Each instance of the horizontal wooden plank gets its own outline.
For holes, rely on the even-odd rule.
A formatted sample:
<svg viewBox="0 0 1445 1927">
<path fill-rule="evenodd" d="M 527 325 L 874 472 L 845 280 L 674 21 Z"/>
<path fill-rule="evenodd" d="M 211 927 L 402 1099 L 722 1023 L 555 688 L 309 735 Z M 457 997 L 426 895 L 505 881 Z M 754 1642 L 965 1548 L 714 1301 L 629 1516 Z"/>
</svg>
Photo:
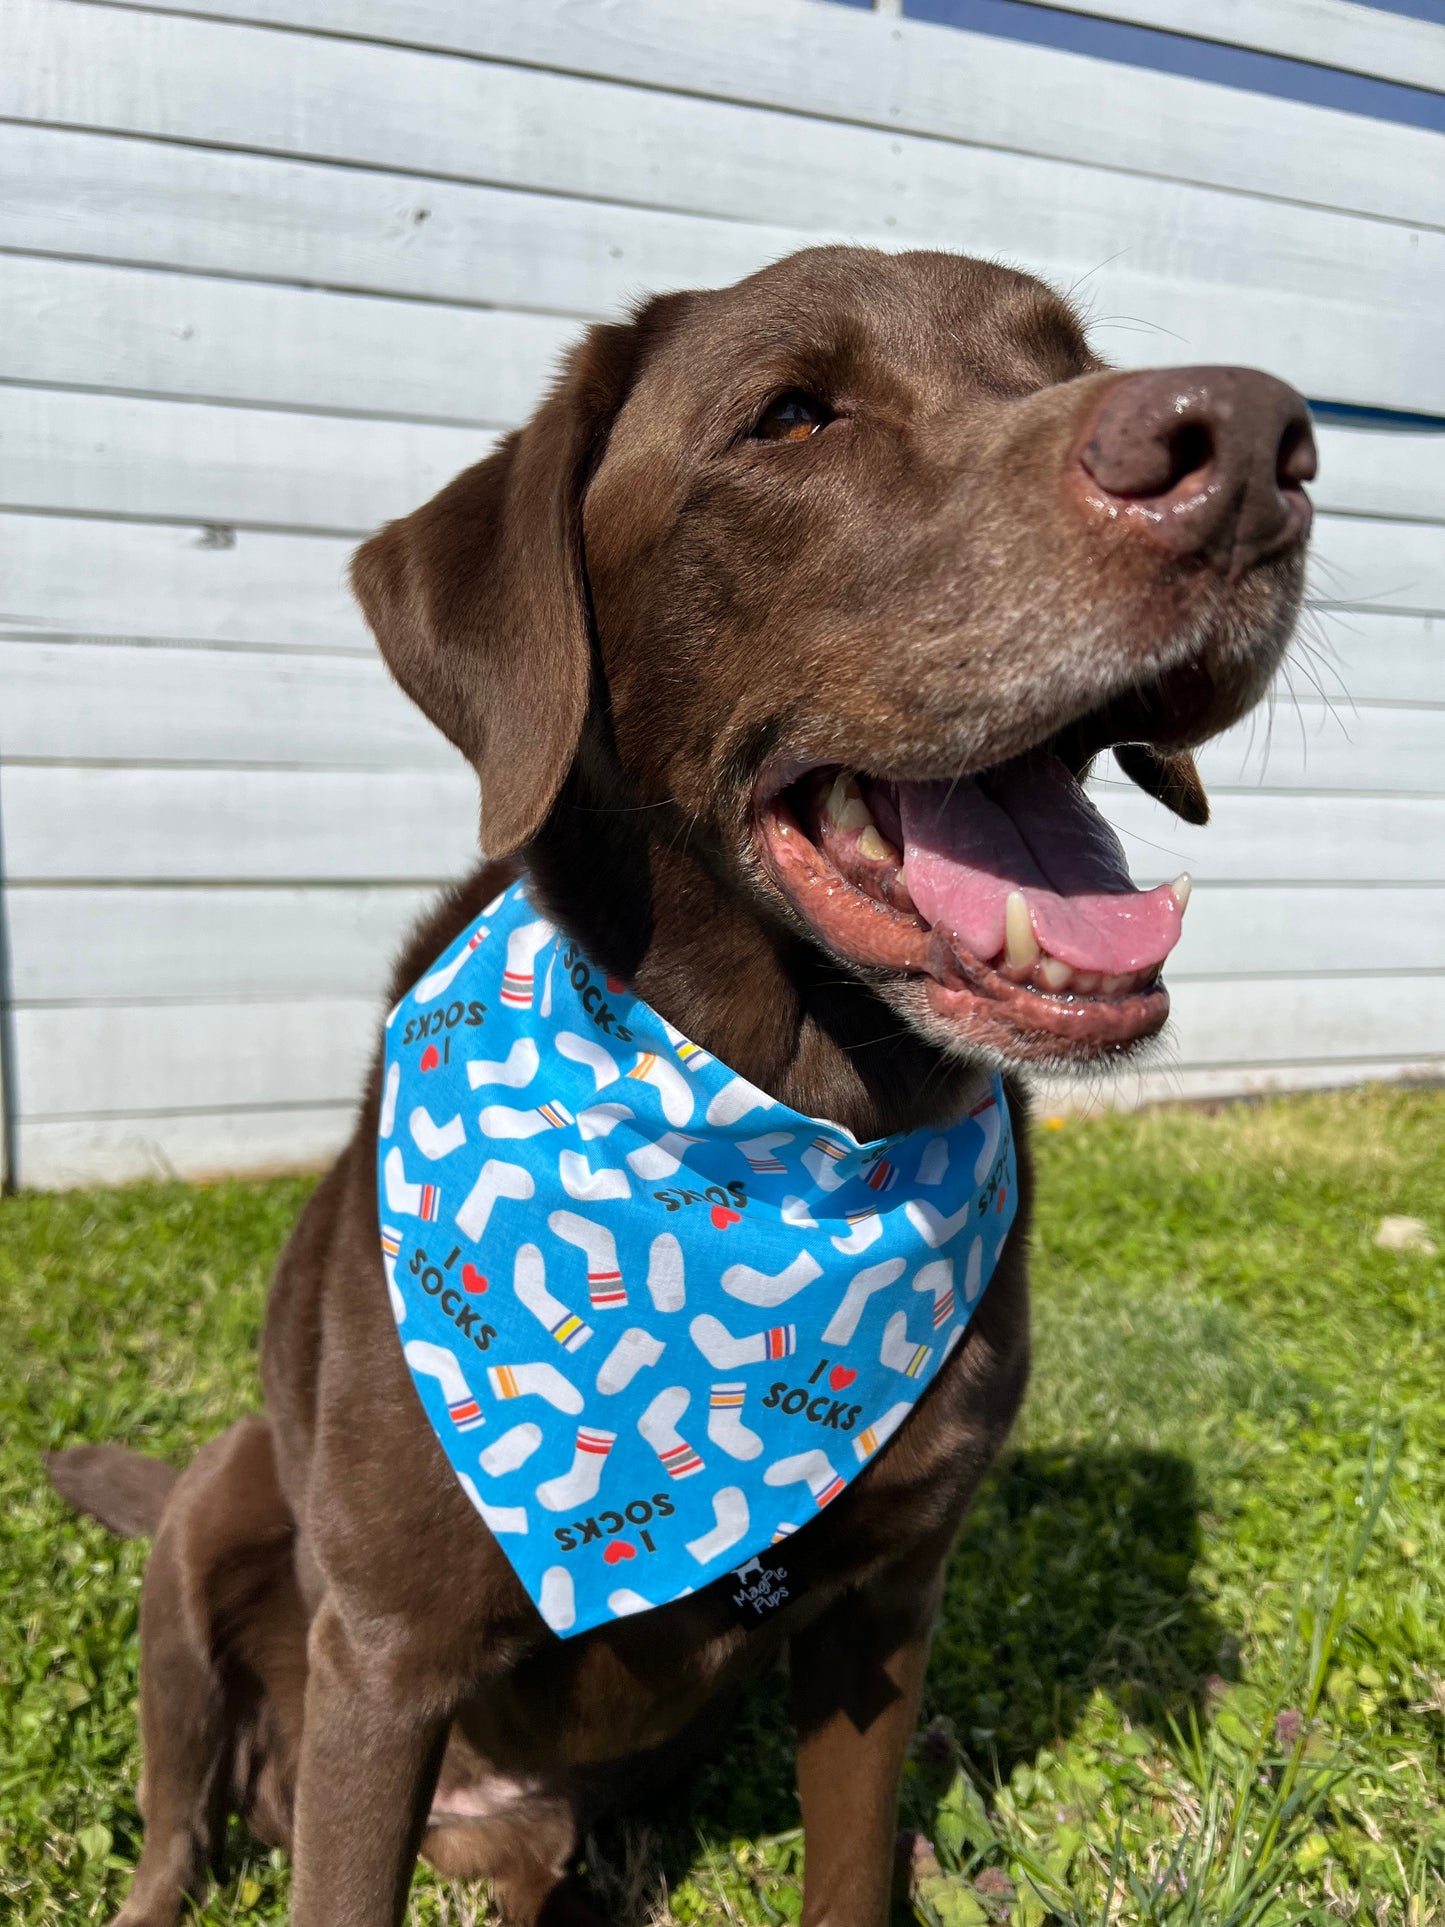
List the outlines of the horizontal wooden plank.
<svg viewBox="0 0 1445 1927">
<path fill-rule="evenodd" d="M 1265 789 L 1412 793 L 1445 795 L 1445 702 L 1434 708 L 1371 706 L 1354 709 L 1345 699 L 1329 704 L 1277 691 L 1273 699 L 1196 753 L 1200 771 L 1211 793 Z"/>
<path fill-rule="evenodd" d="M 1323 515 L 1316 518 L 1310 553 L 1309 579 L 1311 598 L 1323 604 L 1369 609 L 1436 613 L 1445 611 L 1445 534 L 1438 524 L 1393 522 L 1364 517 Z"/>
<path fill-rule="evenodd" d="M 292 1170 L 318 1170 L 330 1163 L 352 1133 L 353 1105 L 171 1114 L 91 1120 L 26 1121 L 18 1134 L 20 1183 L 31 1188 L 52 1189 L 166 1179 L 205 1180 L 233 1174 L 259 1175 Z"/>
<path fill-rule="evenodd" d="M 339 289 L 593 317 L 623 311 L 638 295 L 658 289 L 725 284 L 811 239 L 798 227 L 760 227 L 388 173 L 31 126 L 0 124 L 0 171 L 8 185 L 0 215 L 0 247 Z"/>
<path fill-rule="evenodd" d="M 393 958 L 434 893 L 404 885 L 356 887 L 34 887 L 11 885 L 6 894 L 14 998 L 18 1004 L 136 1001 L 316 998 L 381 999 Z"/>
<path fill-rule="evenodd" d="M 1445 957 L 1445 880 L 1433 886 L 1410 888 L 1348 886 L 1255 888 L 1203 884 L 1191 897 L 1181 942 L 1169 961 L 1167 980 L 1177 988 L 1186 978 L 1289 974 L 1303 998 L 1312 994 L 1311 979 L 1321 972 L 1424 971 L 1439 968 Z"/>
<path fill-rule="evenodd" d="M 1360 611 L 1315 610 L 1307 613 L 1292 649 L 1284 681 L 1302 694 L 1318 693 L 1348 709 L 1349 701 L 1445 702 L 1445 618 L 1416 617 Z"/>
<path fill-rule="evenodd" d="M 1350 513 L 1445 522 L 1445 430 L 1410 432 L 1316 423 L 1315 432 L 1320 458 L 1320 475 L 1308 490 L 1319 508 Z"/>
<path fill-rule="evenodd" d="M 458 770 L 462 758 L 392 682 L 378 655 L 346 657 L 101 644 L 0 641 L 0 684 L 6 691 L 6 724 L 0 759 L 192 764 L 213 762 L 339 769 Z"/>
<path fill-rule="evenodd" d="M 548 316 L 483 310 L 85 262 L 0 255 L 0 296 L 7 322 L 0 348 L 0 376 L 37 383 L 442 421 L 513 425 L 531 413 L 563 350 L 578 335 L 577 323 Z"/>
<path fill-rule="evenodd" d="M 627 6 L 576 6 L 569 0 L 530 0 L 526 7 L 477 6 L 470 0 L 347 0 L 345 32 L 389 42 L 558 69 L 879 127 L 1275 195 L 1413 220 L 1438 221 L 1445 202 L 1432 135 L 1351 115 L 972 33 L 798 0 L 732 0 L 726 9 L 699 8 L 693 0 L 635 0 Z M 333 0 L 153 0 L 160 9 L 339 31 Z"/>
<path fill-rule="evenodd" d="M 1434 23 L 1372 5 L 1352 4 L 1352 0 L 1216 0 L 1204 9 L 1191 0 L 1027 0 L 1068 11 L 1186 35 L 1436 91 L 1445 91 L 1445 33 Z"/>
<path fill-rule="evenodd" d="M 0 78 L 0 110 L 22 119 L 420 172 L 744 222 L 770 221 L 784 180 L 790 224 L 815 236 L 958 245 L 1086 286 L 1099 313 L 1141 316 L 1182 337 L 1193 360 L 1243 360 L 1268 342 L 1272 361 L 1316 393 L 1338 398 L 1374 360 L 1408 381 L 1414 407 L 1445 406 L 1435 335 L 1445 272 L 1445 233 L 1134 175 L 810 120 L 753 108 L 359 42 L 86 5 L 77 0 L 12 0 L 19 51 Z"/>
<path fill-rule="evenodd" d="M 483 430 L 409 422 L 354 420 L 340 416 L 0 385 L 0 494 L 3 506 L 131 515 L 279 528 L 364 533 L 424 502 L 462 469 L 490 453 L 498 437 Z"/>
<path fill-rule="evenodd" d="M 367 1064 L 380 1032 L 380 1015 L 375 1000 L 332 998 L 244 1003 L 30 1007 L 14 1012 L 19 1119 L 53 1117 L 143 1113 L 160 1110 L 219 1110 L 227 1106 L 346 1105 L 360 1096 Z"/>
<path fill-rule="evenodd" d="M 0 804 L 5 828 L 7 873 L 11 881 L 280 881 L 304 879 L 406 882 L 421 886 L 460 877 L 477 861 L 476 780 L 466 773 L 341 773 L 33 767 L 11 765 L 0 769 Z"/>
<path fill-rule="evenodd" d="M 0 629 L 108 636 L 177 638 L 282 648 L 373 653 L 374 645 L 345 582 L 354 540 L 205 527 L 143 524 L 0 512 Z"/>
<path fill-rule="evenodd" d="M 1179 1067 L 1245 1063 L 1261 1067 L 1270 1063 L 1375 1057 L 1401 1059 L 1417 1056 L 1445 1057 L 1445 970 L 1380 980 L 1371 976 L 1312 979 L 1304 986 L 1291 979 L 1238 982 L 1224 980 L 1183 982 L 1172 994 L 1169 1049 Z"/>
<path fill-rule="evenodd" d="M 1399 798 L 1233 793 L 1217 797 L 1209 825 L 1199 829 L 1182 823 L 1138 791 L 1100 787 L 1095 791 L 1099 807 L 1120 833 L 1134 879 L 1143 886 L 1168 881 L 1185 869 L 1198 881 L 1299 884 L 1317 882 L 1440 883 L 1445 845 L 1445 799 L 1413 797 Z"/>
</svg>

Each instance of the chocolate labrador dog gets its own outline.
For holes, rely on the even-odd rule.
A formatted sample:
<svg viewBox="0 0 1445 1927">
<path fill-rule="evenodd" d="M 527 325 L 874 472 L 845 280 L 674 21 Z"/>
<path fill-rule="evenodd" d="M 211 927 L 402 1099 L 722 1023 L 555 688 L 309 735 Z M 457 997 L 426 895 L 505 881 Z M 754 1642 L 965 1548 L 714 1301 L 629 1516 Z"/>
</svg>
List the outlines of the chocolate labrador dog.
<svg viewBox="0 0 1445 1927">
<path fill-rule="evenodd" d="M 402 1363 L 377 1248 L 375 1074 L 350 1145 L 315 1193 L 277 1267 L 263 1343 L 265 1410 L 206 1445 L 182 1475 L 104 1446 L 57 1456 L 60 1490 L 120 1530 L 156 1530 L 141 1615 L 144 1851 L 119 1924 L 169 1927 L 204 1880 L 229 1807 L 293 1853 L 297 1927 L 389 1927 L 400 1920 L 417 1851 L 446 1873 L 487 1875 L 512 1922 L 591 1918 L 568 1873 L 580 1811 L 675 1765 L 705 1739 L 732 1690 L 787 1651 L 807 1852 L 806 1921 L 876 1927 L 887 1911 L 899 1770 L 915 1717 L 945 1565 L 966 1506 L 1017 1411 L 1027 1373 L 1025 1099 L 1014 1068 L 1117 1059 L 1159 1032 L 1168 1012 L 1158 970 L 1178 933 L 1188 882 L 1139 893 L 1079 781 L 1102 751 L 1190 822 L 1208 814 L 1188 749 L 1245 714 L 1280 664 L 1300 603 L 1314 455 L 1305 404 L 1278 380 L 1234 367 L 1119 374 L 1099 362 L 1070 306 L 1030 276 L 950 254 L 825 248 L 801 253 L 722 291 L 671 294 L 587 335 L 527 427 L 356 556 L 354 586 L 394 677 L 478 771 L 486 862 L 415 934 L 395 974 L 398 997 L 514 875 L 559 927 L 682 1032 L 773 1097 L 866 1139 L 954 1123 L 1001 1067 L 1019 1141 L 1020 1217 L 975 1318 L 904 1429 L 792 1543 L 804 1584 L 771 1619 L 739 1627 L 721 1585 L 565 1641 L 549 1630 L 447 1465 Z"/>
</svg>

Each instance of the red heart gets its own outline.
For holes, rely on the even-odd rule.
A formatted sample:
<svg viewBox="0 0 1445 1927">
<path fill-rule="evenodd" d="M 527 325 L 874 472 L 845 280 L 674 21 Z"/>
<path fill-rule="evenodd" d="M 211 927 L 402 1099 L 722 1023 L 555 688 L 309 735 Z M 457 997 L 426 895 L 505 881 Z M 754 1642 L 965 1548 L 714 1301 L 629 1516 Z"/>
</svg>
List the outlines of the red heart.
<svg viewBox="0 0 1445 1927">
<path fill-rule="evenodd" d="M 462 1280 L 465 1289 L 470 1293 L 485 1293 L 488 1289 L 489 1281 L 472 1263 L 468 1262 L 463 1265 Z"/>
<path fill-rule="evenodd" d="M 606 988 L 610 994 L 619 995 L 627 991 L 627 985 L 625 980 L 609 973 L 605 978 Z"/>
<path fill-rule="evenodd" d="M 711 1209 L 711 1220 L 714 1227 L 720 1229 L 725 1228 L 729 1225 L 740 1221 L 740 1214 L 721 1205 L 713 1205 Z"/>
<path fill-rule="evenodd" d="M 1006 1206 L 1007 1196 L 1007 1187 L 1001 1187 L 997 1199 L 996 1209 L 1000 1214 Z"/>
<path fill-rule="evenodd" d="M 420 1069 L 424 1072 L 428 1072 L 436 1068 L 441 1063 L 440 1054 L 435 1044 L 429 1044 L 420 1059 Z"/>
<path fill-rule="evenodd" d="M 636 1557 L 636 1548 L 628 1541 L 614 1538 L 606 1546 L 603 1553 L 604 1562 L 613 1565 Z"/>
<path fill-rule="evenodd" d="M 829 1375 L 829 1383 L 832 1390 L 839 1392 L 844 1390 L 853 1383 L 857 1376 L 856 1369 L 839 1365 L 833 1367 Z"/>
</svg>

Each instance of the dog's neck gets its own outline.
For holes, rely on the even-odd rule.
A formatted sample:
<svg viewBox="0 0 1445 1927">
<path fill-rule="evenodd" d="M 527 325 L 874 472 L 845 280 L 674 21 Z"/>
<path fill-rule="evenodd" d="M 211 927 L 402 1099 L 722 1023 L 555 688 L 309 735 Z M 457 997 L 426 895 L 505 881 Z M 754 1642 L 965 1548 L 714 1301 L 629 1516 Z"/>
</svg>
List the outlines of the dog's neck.
<svg viewBox="0 0 1445 1927">
<path fill-rule="evenodd" d="M 525 856 L 536 901 L 605 969 L 626 979 L 660 1015 L 752 1082 L 803 1114 L 842 1123 L 862 1142 L 906 1130 L 947 1127 L 977 1095 L 982 1070 L 951 1058 L 906 1027 L 902 1018 L 821 949 L 774 923 L 743 889 L 726 881 L 702 851 L 658 833 L 655 813 L 610 804 L 572 781 Z"/>
</svg>

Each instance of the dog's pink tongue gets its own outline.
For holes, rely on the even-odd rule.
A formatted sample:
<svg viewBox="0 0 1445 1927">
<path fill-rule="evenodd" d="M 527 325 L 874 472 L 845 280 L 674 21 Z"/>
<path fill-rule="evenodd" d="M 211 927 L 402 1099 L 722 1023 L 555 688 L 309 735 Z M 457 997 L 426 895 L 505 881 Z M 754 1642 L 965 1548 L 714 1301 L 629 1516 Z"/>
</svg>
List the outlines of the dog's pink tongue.
<svg viewBox="0 0 1445 1927">
<path fill-rule="evenodd" d="M 920 914 L 953 934 L 963 949 L 986 962 L 1004 949 L 1006 900 L 1011 891 L 1023 891 L 1041 948 L 1078 970 L 1120 975 L 1160 964 L 1179 940 L 1181 909 L 1168 885 L 1141 893 L 1130 881 L 1122 848 L 1082 788 L 1057 757 L 1034 754 L 1000 766 L 987 774 L 987 793 L 973 780 L 897 784 L 897 796 L 904 841 L 904 878 Z"/>
</svg>

